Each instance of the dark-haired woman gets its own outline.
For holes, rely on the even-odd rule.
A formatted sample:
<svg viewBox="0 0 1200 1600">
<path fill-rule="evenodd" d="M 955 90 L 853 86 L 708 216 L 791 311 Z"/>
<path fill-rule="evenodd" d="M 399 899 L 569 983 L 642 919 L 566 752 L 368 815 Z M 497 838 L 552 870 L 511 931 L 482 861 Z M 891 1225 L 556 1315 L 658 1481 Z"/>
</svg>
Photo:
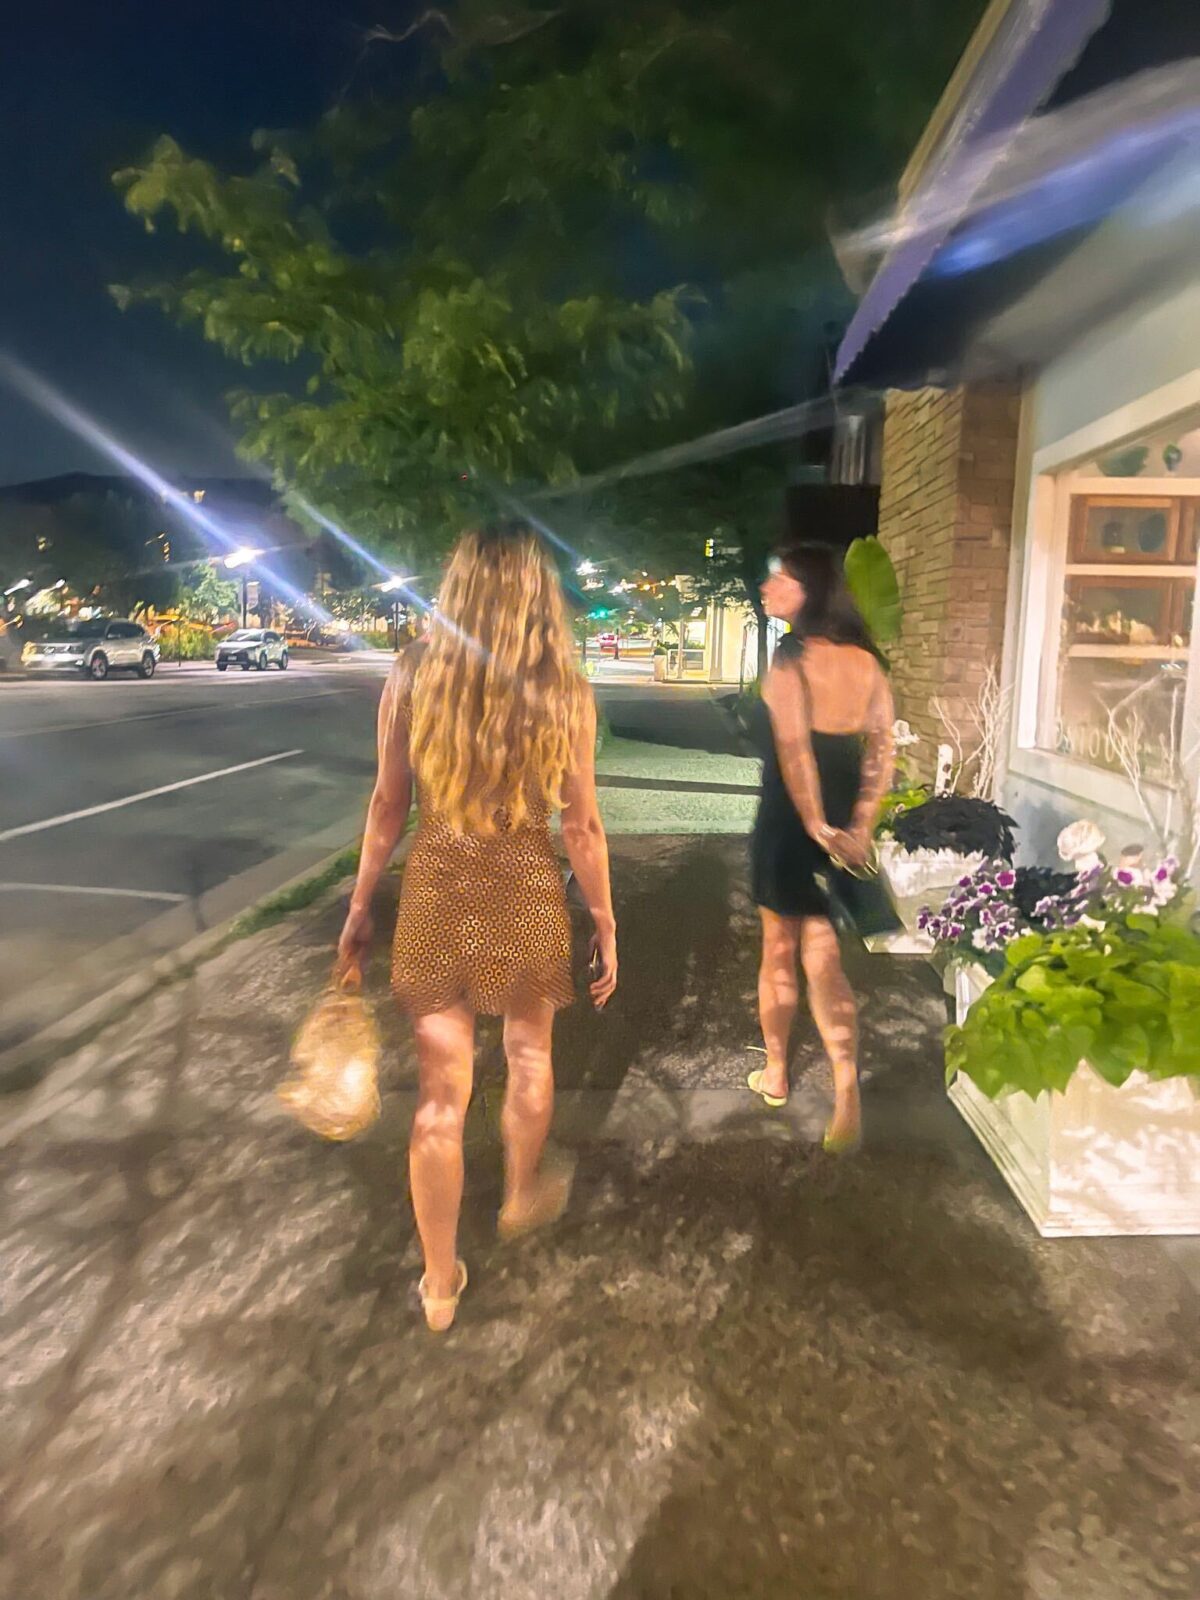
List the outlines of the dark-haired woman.
<svg viewBox="0 0 1200 1600">
<path fill-rule="evenodd" d="M 787 1099 L 790 1037 L 799 999 L 797 967 L 803 967 L 811 1010 L 834 1073 L 835 1107 L 824 1144 L 833 1154 L 852 1150 L 860 1140 L 856 1005 L 842 966 L 827 885 L 839 876 L 838 862 L 853 870 L 867 861 L 879 805 L 893 772 L 892 697 L 877 649 L 842 579 L 838 557 L 823 546 L 797 546 L 773 556 L 761 593 L 766 614 L 792 626 L 777 650 L 762 693 L 770 723 L 763 740 L 762 798 L 752 837 L 752 890 L 762 918 L 763 946 L 759 980 L 759 1010 L 766 1051 L 766 1067 L 749 1075 L 749 1087 L 769 1105 L 782 1106 Z"/>
</svg>

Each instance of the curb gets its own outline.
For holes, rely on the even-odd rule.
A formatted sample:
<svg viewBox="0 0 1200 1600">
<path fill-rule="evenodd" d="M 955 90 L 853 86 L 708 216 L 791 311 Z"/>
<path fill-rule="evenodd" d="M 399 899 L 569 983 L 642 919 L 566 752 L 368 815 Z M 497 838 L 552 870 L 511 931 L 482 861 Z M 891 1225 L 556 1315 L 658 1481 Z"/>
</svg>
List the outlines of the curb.
<svg viewBox="0 0 1200 1600">
<path fill-rule="evenodd" d="M 0 1096 L 32 1091 L 47 1081 L 38 1076 L 38 1069 L 62 1055 L 81 1048 L 106 1027 L 121 1019 L 157 991 L 193 974 L 197 968 L 239 938 L 238 926 L 257 910 L 330 869 L 353 844 L 353 840 L 249 904 L 170 952 L 159 956 L 147 966 L 0 1055 Z M 73 1079 L 70 1075 L 56 1087 L 67 1087 Z M 0 1144 L 5 1140 L 8 1130 L 0 1130 Z"/>
<path fill-rule="evenodd" d="M 745 715 L 741 703 L 742 697 L 740 693 L 730 694 L 721 694 L 717 692 L 717 686 L 708 685 L 710 696 L 715 709 L 736 731 L 739 740 L 746 754 L 752 757 L 758 757 L 759 753 L 755 748 L 754 730 L 749 720 Z"/>
</svg>

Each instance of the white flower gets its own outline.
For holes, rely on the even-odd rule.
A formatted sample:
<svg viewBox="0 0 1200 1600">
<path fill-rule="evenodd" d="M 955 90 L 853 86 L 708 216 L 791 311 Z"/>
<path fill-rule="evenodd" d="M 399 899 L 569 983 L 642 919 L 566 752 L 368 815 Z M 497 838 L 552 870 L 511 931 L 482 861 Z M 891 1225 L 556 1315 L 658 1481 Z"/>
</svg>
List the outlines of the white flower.
<svg viewBox="0 0 1200 1600">
<path fill-rule="evenodd" d="M 1065 861 L 1073 864 L 1076 872 L 1085 872 L 1099 864 L 1101 850 L 1105 842 L 1105 835 L 1096 823 L 1088 819 L 1081 819 L 1063 828 L 1058 837 L 1057 846 L 1060 857 Z"/>
<path fill-rule="evenodd" d="M 982 927 L 975 930 L 972 936 L 972 944 L 976 949 L 983 950 L 987 948 L 988 944 L 988 930 Z"/>
</svg>

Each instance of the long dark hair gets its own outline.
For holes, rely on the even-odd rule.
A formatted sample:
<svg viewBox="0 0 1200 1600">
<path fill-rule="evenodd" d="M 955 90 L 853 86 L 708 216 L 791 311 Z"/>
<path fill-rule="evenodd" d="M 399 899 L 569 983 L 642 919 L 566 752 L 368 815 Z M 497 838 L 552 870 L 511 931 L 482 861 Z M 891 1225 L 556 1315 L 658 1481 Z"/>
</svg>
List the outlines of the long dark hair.
<svg viewBox="0 0 1200 1600">
<path fill-rule="evenodd" d="M 831 547 L 810 543 L 783 545 L 774 554 L 785 571 L 803 586 L 806 596 L 800 614 L 792 620 L 793 636 L 800 642 L 808 638 L 824 638 L 833 643 L 858 646 L 881 659 L 880 652 L 855 601 L 845 583 L 840 557 Z"/>
</svg>

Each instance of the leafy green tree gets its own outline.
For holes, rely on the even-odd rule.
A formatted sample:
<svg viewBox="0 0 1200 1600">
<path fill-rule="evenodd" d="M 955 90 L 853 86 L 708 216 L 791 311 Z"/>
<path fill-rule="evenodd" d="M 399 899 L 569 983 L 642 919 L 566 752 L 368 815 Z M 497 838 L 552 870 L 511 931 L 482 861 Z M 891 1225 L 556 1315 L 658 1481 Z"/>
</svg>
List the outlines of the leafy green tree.
<svg viewBox="0 0 1200 1600">
<path fill-rule="evenodd" d="M 177 606 L 180 616 L 187 621 L 202 622 L 211 625 L 240 615 L 240 583 L 220 577 L 218 568 L 207 561 L 196 566 L 183 583 Z"/>
<path fill-rule="evenodd" d="M 128 208 L 151 228 L 167 217 L 205 245 L 184 277 L 116 291 L 121 304 L 153 303 L 249 366 L 291 363 L 297 381 L 274 391 L 242 390 L 232 400 L 246 455 L 269 462 L 283 483 L 415 569 L 468 517 L 599 471 L 628 456 L 762 413 L 820 390 L 825 327 L 849 309 L 825 236 L 830 207 L 889 178 L 903 159 L 982 8 L 981 0 L 864 0 L 856 7 L 790 0 L 649 0 L 635 7 L 576 0 L 540 13 L 494 0 L 465 0 L 423 15 L 421 72 L 381 34 L 367 91 L 303 134 L 258 133 L 252 169 L 227 175 L 164 136 L 145 161 L 116 175 Z M 728 586 L 755 603 L 762 555 L 778 533 L 786 450 L 675 475 L 668 484 L 592 498 L 574 522 L 622 529 L 646 563 L 696 570 L 714 594 Z M 697 555 L 711 538 L 720 554 L 706 564 Z M 572 522 L 570 506 L 556 501 L 551 516 Z"/>
</svg>

